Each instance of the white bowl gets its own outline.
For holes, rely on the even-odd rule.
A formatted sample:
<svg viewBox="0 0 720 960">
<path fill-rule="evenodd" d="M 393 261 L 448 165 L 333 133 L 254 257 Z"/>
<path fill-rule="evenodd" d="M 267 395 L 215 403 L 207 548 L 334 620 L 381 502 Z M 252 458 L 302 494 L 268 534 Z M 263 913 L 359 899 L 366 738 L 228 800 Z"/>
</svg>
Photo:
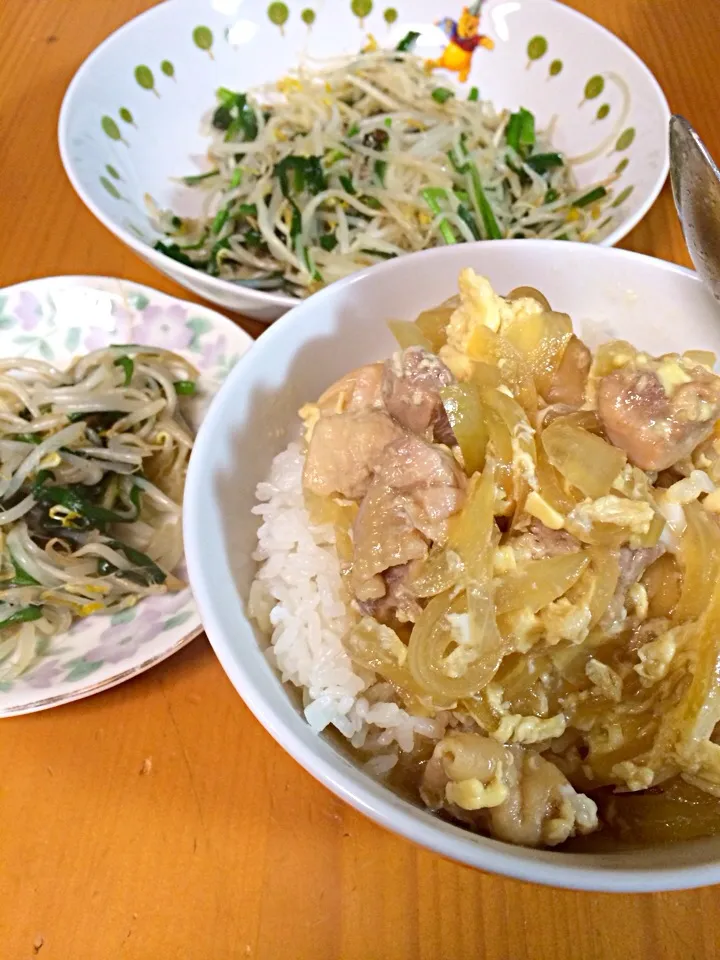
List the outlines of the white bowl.
<svg viewBox="0 0 720 960">
<path fill-rule="evenodd" d="M 256 542 L 257 521 L 251 514 L 256 484 L 267 475 L 271 460 L 298 432 L 297 409 L 350 369 L 389 355 L 395 344 L 386 327 L 387 319 L 410 319 L 454 293 L 460 268 L 467 265 L 488 276 L 498 291 L 528 284 L 542 289 L 555 309 L 569 312 L 585 340 L 594 343 L 621 336 L 656 354 L 697 346 L 720 352 L 720 308 L 693 273 L 672 264 L 628 252 L 579 244 L 556 244 L 551 241 L 513 240 L 440 248 L 392 261 L 332 285 L 296 308 L 262 336 L 248 357 L 241 360 L 217 395 L 200 430 L 191 461 L 185 495 L 185 540 L 191 584 L 208 636 L 228 676 L 257 718 L 293 757 L 335 793 L 384 826 L 446 856 L 483 869 L 546 884 L 594 890 L 644 891 L 686 888 L 720 881 L 720 837 L 680 845 L 611 853 L 579 854 L 524 849 L 470 834 L 401 799 L 355 766 L 330 740 L 312 733 L 292 695 L 281 683 L 263 655 L 263 641 L 247 618 L 246 601 L 255 566 L 251 558 Z"/>
<path fill-rule="evenodd" d="M 306 8 L 264 0 L 168 0 L 137 17 L 104 41 L 83 64 L 69 86 L 60 114 L 59 141 L 64 167 L 78 195 L 105 226 L 154 266 L 205 299 L 265 321 L 273 320 L 297 302 L 285 294 L 252 291 L 185 266 L 152 249 L 157 238 L 145 214 L 144 194 L 150 193 L 160 205 L 190 216 L 200 208 L 197 193 L 170 180 L 202 169 L 208 143 L 200 131 L 200 119 L 215 103 L 215 90 L 221 86 L 242 90 L 279 78 L 306 56 L 322 57 L 357 52 L 371 32 L 383 46 L 393 46 L 411 29 L 421 32 L 416 51 L 427 57 L 438 57 L 447 39 L 437 20 L 458 18 L 463 0 L 309 0 Z M 614 184 L 617 224 L 602 244 L 615 245 L 646 213 L 661 189 L 668 170 L 667 141 L 668 107 L 661 89 L 646 67 L 626 45 L 593 21 L 554 0 L 487 0 L 481 12 L 480 30 L 494 40 L 495 50 L 476 49 L 465 89 L 474 83 L 496 106 L 517 109 L 521 104 L 534 112 L 541 128 L 557 117 L 553 142 L 571 158 L 590 152 L 593 158 L 575 167 L 581 187 L 620 171 Z M 289 13 L 282 27 L 270 21 L 269 11 Z M 353 11 L 370 10 L 362 20 Z"/>
</svg>

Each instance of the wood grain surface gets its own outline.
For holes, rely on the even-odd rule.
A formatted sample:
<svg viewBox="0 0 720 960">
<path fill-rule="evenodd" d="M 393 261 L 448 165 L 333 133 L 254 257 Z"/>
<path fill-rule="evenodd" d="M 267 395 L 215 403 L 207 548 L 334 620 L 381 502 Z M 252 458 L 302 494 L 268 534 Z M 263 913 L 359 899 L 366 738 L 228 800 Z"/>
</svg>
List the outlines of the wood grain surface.
<svg viewBox="0 0 720 960">
<path fill-rule="evenodd" d="M 719 956 L 720 888 L 675 894 L 618 897 L 557 891 L 501 879 L 449 863 L 381 830 L 333 797 L 290 759 L 252 717 L 228 681 L 203 638 L 143 676 L 99 696 L 38 715 L 0 721 L 0 960 L 233 960 L 239 958 L 438 960 L 481 958 L 496 960 L 696 960 Z M 100 225 L 75 196 L 62 170 L 56 146 L 57 116 L 64 90 L 80 63 L 112 30 L 150 5 L 146 0 L 0 0 L 0 285 L 52 274 L 98 274 L 125 277 L 180 296 L 191 296 L 143 263 Z M 720 0 L 573 0 L 572 5 L 596 18 L 634 48 L 660 80 L 673 110 L 687 115 L 720 158 L 717 78 L 720 73 Z M 656 205 L 623 246 L 689 264 L 667 185 Z M 240 320 L 253 334 L 257 326 Z"/>
</svg>

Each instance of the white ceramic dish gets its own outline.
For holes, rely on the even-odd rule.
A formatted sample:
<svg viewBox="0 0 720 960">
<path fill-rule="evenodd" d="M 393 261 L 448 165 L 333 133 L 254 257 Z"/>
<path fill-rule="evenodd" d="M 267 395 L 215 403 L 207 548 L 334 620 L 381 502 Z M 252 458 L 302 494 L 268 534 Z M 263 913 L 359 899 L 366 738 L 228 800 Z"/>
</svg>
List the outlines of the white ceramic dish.
<svg viewBox="0 0 720 960">
<path fill-rule="evenodd" d="M 213 311 L 127 281 L 98 277 L 58 277 L 24 282 L 0 291 L 0 357 L 27 356 L 65 366 L 76 355 L 114 343 L 144 343 L 171 348 L 187 358 L 200 370 L 199 395 L 189 412 L 197 428 L 211 399 L 231 368 L 252 342 L 249 336 L 231 321 Z M 189 588 L 176 593 L 145 599 L 140 605 L 112 616 L 96 616 L 76 621 L 68 633 L 52 638 L 45 655 L 16 681 L 0 683 L 0 716 L 27 713 L 69 702 L 108 688 L 140 673 L 174 653 L 200 633 L 203 628 Z"/>
<path fill-rule="evenodd" d="M 692 887 L 720 881 L 720 837 L 680 845 L 613 853 L 578 854 L 522 849 L 470 834 L 399 798 L 354 765 L 330 740 L 311 732 L 295 699 L 281 683 L 263 656 L 262 641 L 248 620 L 245 607 L 252 575 L 257 523 L 251 513 L 256 483 L 266 476 L 272 458 L 298 433 L 297 409 L 350 369 L 389 355 L 395 347 L 385 323 L 390 318 L 409 319 L 455 292 L 458 271 L 466 264 L 487 275 L 499 291 L 526 284 L 540 288 L 557 310 L 567 311 L 586 340 L 594 344 L 619 335 L 657 354 L 699 345 L 720 352 L 720 308 L 693 273 L 674 265 L 628 252 L 583 245 L 527 240 L 441 248 L 392 261 L 333 285 L 299 306 L 263 335 L 248 358 L 237 366 L 216 398 L 201 429 L 191 461 L 185 499 L 185 536 L 190 578 L 208 636 L 226 672 L 251 710 L 285 749 L 335 793 L 384 826 L 442 854 L 479 868 L 541 883 L 592 890 L 643 891 Z"/>
<path fill-rule="evenodd" d="M 200 131 L 200 118 L 212 107 L 218 86 L 241 90 L 282 77 L 303 58 L 358 52 L 371 32 L 382 45 L 394 47 L 410 28 L 421 33 L 416 49 L 423 57 L 438 57 L 449 41 L 439 22 L 458 20 L 464 0 L 307 0 L 307 7 L 264 0 L 167 0 L 128 23 L 102 43 L 82 66 L 69 86 L 60 115 L 59 140 L 63 163 L 76 192 L 103 224 L 150 263 L 186 287 L 216 303 L 269 322 L 297 302 L 283 294 L 254 291 L 203 274 L 152 249 L 157 237 L 148 223 L 143 198 L 147 192 L 162 206 L 190 216 L 199 209 L 198 192 L 172 182 L 171 178 L 208 169 L 202 164 L 208 146 Z M 590 153 L 591 158 L 575 167 L 580 186 L 617 174 L 614 191 L 618 224 L 602 244 L 615 245 L 646 213 L 662 187 L 668 168 L 667 145 L 668 106 L 661 89 L 646 67 L 628 47 L 598 24 L 555 0 L 489 0 L 482 6 L 479 29 L 494 41 L 494 50 L 476 48 L 464 89 L 477 84 L 483 97 L 504 108 L 528 107 L 544 128 L 556 117 L 554 143 L 571 158 Z M 459 75 L 443 71 L 444 83 Z"/>
</svg>

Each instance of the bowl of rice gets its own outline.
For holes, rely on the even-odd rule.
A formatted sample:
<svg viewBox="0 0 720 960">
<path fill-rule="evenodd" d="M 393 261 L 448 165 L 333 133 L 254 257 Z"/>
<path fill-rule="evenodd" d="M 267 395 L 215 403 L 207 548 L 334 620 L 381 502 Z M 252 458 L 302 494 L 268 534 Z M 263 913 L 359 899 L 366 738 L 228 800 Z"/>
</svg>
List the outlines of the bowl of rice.
<svg viewBox="0 0 720 960">
<path fill-rule="evenodd" d="M 403 654 L 390 664 L 405 626 L 393 618 L 395 632 L 374 625 L 381 644 L 367 657 L 368 613 L 382 620 L 375 601 L 350 602 L 338 522 L 318 521 L 306 485 L 314 433 L 341 396 L 332 385 L 353 371 L 353 389 L 371 389 L 372 364 L 394 356 L 417 318 L 427 340 L 434 338 L 425 311 L 443 303 L 456 333 L 469 307 L 484 318 L 483 342 L 494 342 L 514 303 L 551 324 L 572 322 L 575 334 L 603 367 L 603 376 L 619 377 L 632 356 L 643 389 L 656 375 L 673 390 L 692 391 L 700 381 L 714 418 L 719 397 L 709 352 L 720 349 L 717 305 L 695 274 L 677 266 L 637 254 L 589 245 L 520 240 L 439 248 L 389 262 L 340 281 L 294 309 L 259 340 L 249 360 L 240 362 L 218 395 L 198 435 L 189 470 L 184 507 L 184 531 L 191 584 L 211 644 L 233 684 L 259 721 L 301 765 L 337 795 L 380 824 L 438 853 L 481 869 L 546 884 L 589 890 L 644 891 L 689 888 L 720 880 L 720 840 L 715 836 L 718 813 L 710 768 L 714 762 L 713 723 L 704 709 L 690 722 L 706 694 L 711 715 L 712 692 L 682 700 L 689 688 L 685 681 L 656 689 L 679 645 L 677 632 L 654 639 L 660 622 L 649 579 L 626 587 L 663 554 L 659 567 L 684 553 L 672 554 L 678 515 L 699 518 L 714 543 L 714 473 L 710 458 L 681 475 L 680 487 L 667 487 L 674 476 L 665 472 L 671 459 L 687 455 L 688 440 L 662 463 L 635 449 L 626 454 L 606 442 L 625 443 L 627 436 L 609 425 L 602 436 L 589 408 L 573 413 L 568 396 L 549 405 L 532 396 L 531 403 L 557 417 L 541 436 L 569 430 L 593 448 L 593 469 L 587 470 L 588 455 L 575 455 L 573 481 L 601 496 L 601 500 L 578 499 L 575 511 L 559 519 L 544 485 L 525 490 L 525 509 L 542 521 L 540 527 L 559 555 L 533 562 L 575 571 L 551 597 L 558 597 L 605 550 L 626 542 L 619 555 L 643 561 L 624 582 L 629 595 L 616 620 L 601 636 L 589 632 L 590 612 L 583 624 L 576 620 L 558 648 L 564 657 L 576 641 L 602 661 L 602 649 L 632 635 L 627 651 L 634 665 L 624 674 L 621 661 L 610 660 L 623 677 L 594 660 L 575 702 L 581 713 L 603 693 L 607 722 L 588 752 L 570 730 L 571 719 L 549 718 L 544 735 L 533 736 L 526 718 L 508 715 L 484 744 L 506 767 L 495 766 L 498 782 L 454 777 L 453 769 L 470 762 L 460 748 L 477 748 L 470 732 L 488 723 L 479 713 L 460 715 L 462 669 L 443 678 L 450 698 L 437 709 L 428 710 L 408 693 Z M 548 773 L 552 761 L 558 801 L 535 833 L 513 834 L 492 812 L 501 813 L 508 798 L 507 770 L 520 756 Z M 632 716 L 645 717 L 650 725 L 681 715 L 694 745 L 657 763 L 653 771 L 639 761 L 612 767 L 614 779 L 597 771 L 594 751 L 612 755 L 609 728 L 628 746 L 620 761 L 636 756 L 630 747 Z M 507 349 L 499 366 L 504 385 L 482 364 L 484 391 L 494 382 L 495 412 L 487 415 L 487 429 L 515 402 L 526 404 L 507 365 L 514 355 Z M 525 580 L 505 564 L 507 551 L 499 548 L 493 569 L 497 612 L 512 609 L 504 576 L 520 590 Z M 470 470 L 462 418 L 452 414 L 462 406 L 451 382 L 444 402 L 463 455 L 455 458 Z M 467 282 L 471 274 L 484 278 L 482 289 L 506 293 L 523 287 L 522 299 L 474 299 Z M 626 523 L 611 511 L 623 506 L 628 515 L 648 514 L 641 529 L 634 525 L 627 541 L 612 538 L 613 525 Z M 592 791 L 614 781 L 616 791 L 610 799 L 631 827 L 618 836 L 607 813 L 608 790 Z M 700 579 L 678 606 L 700 607 L 713 590 Z M 458 466 L 439 441 L 434 445 L 435 467 L 457 477 Z M 434 682 L 412 665 L 413 635 L 439 597 L 433 598 L 411 628 L 407 662 L 423 684 Z M 444 799 L 433 805 L 428 774 L 442 760 Z M 394 776 L 411 760 L 422 779 L 420 789 Z M 596 486 L 608 466 L 621 469 L 608 497 Z M 527 480 L 521 448 L 529 437 L 516 431 L 518 473 Z M 591 554 L 565 553 L 563 543 L 576 536 Z M 602 504 L 607 511 L 583 528 L 579 515 Z M 496 507 L 497 536 L 511 524 L 507 510 Z M 680 697 L 678 709 L 656 709 L 659 696 Z M 346 510 L 359 493 L 347 487 L 336 508 Z M 499 717 L 509 704 L 495 703 L 488 684 L 485 698 Z M 385 449 L 410 455 L 393 433 Z M 403 538 L 388 527 L 385 541 L 393 550 Z M 357 624 L 366 634 L 355 647 L 347 645 Z M 440 353 L 462 379 L 462 367 L 442 348 Z M 713 425 L 689 427 L 686 418 L 682 430 L 701 429 L 704 445 Z M 477 475 L 466 489 L 468 498 L 482 490 Z M 558 512 L 572 486 L 556 490 Z M 475 590 L 473 610 L 483 609 L 483 590 Z M 611 609 L 612 586 L 597 615 Z M 639 797 L 640 805 L 627 813 L 626 798 Z M 655 643 L 637 654 L 640 636 Z M 540 439 L 540 421 L 525 430 Z M 672 791 L 666 790 L 670 774 L 679 773 Z M 670 743 L 664 728 L 655 745 Z M 697 642 L 706 650 L 712 630 Z M 451 300 L 458 288 L 461 276 L 461 302 Z M 353 536 L 356 551 L 360 538 L 356 521 Z M 534 712 L 548 716 L 547 701 Z M 566 596 L 577 598 L 581 581 Z M 648 748 L 641 736 L 636 753 Z M 405 352 L 419 349 L 417 337 Z M 534 329 L 530 318 L 519 329 Z M 341 489 L 348 474 L 334 481 Z M 538 536 L 536 525 L 523 528 Z M 654 808 L 659 799 L 671 807 Z M 646 429 L 642 415 L 636 429 Z M 702 439 L 694 433 L 690 445 Z"/>
<path fill-rule="evenodd" d="M 657 196 L 666 176 L 668 105 L 656 80 L 629 47 L 598 24 L 554 0 L 471 0 L 399 0 L 394 6 L 358 0 L 300 7 L 262 0 L 222 3 L 175 0 L 157 5 L 120 28 L 91 54 L 68 87 L 59 121 L 59 145 L 65 169 L 78 195 L 103 224 L 154 266 L 206 299 L 265 321 L 272 321 L 300 300 L 342 277 L 406 253 L 486 239 L 541 238 L 614 245 L 639 221 Z"/>
</svg>

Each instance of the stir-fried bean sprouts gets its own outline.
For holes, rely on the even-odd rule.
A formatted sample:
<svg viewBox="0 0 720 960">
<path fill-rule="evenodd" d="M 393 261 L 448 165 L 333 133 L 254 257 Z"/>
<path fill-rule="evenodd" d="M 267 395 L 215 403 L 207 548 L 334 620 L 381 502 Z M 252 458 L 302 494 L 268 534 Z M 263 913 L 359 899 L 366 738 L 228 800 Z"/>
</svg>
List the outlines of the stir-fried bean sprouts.
<svg viewBox="0 0 720 960">
<path fill-rule="evenodd" d="M 235 283 L 302 296 L 359 269 L 401 254 L 443 244 L 488 239 L 535 237 L 587 241 L 600 239 L 611 226 L 609 180 L 578 189 L 570 163 L 551 146 L 548 135 L 535 129 L 535 116 L 523 108 L 514 114 L 447 87 L 412 53 L 376 49 L 314 70 L 304 68 L 274 84 L 245 94 L 220 88 L 209 122 L 211 171 L 183 178 L 185 183 L 206 193 L 203 215 L 193 220 L 159 210 L 149 196 L 148 204 L 157 228 L 173 240 L 157 242 L 156 248 L 181 262 Z"/>
<path fill-rule="evenodd" d="M 186 360 L 168 351 L 134 344 L 97 350 L 61 371 L 46 363 L 20 358 L 0 361 L 0 680 L 13 679 L 28 669 L 53 635 L 68 629 L 73 618 L 99 613 L 115 613 L 135 605 L 142 597 L 180 589 L 184 584 L 171 573 L 182 558 L 181 506 L 184 477 L 194 438 L 182 414 L 182 399 L 193 393 L 197 372 Z"/>
</svg>

